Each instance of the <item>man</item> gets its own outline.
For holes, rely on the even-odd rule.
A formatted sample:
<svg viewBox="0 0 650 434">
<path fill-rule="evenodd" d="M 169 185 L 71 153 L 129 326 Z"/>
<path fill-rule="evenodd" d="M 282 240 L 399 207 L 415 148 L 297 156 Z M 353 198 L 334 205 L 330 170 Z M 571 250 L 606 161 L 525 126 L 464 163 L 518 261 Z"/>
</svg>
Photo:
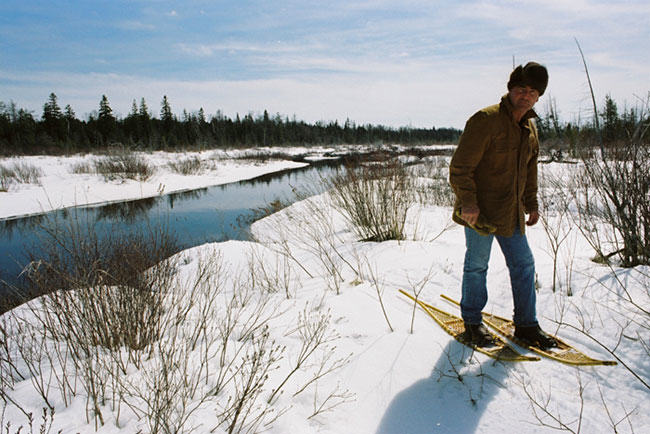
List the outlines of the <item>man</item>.
<svg viewBox="0 0 650 434">
<path fill-rule="evenodd" d="M 514 305 L 515 336 L 527 343 L 546 348 L 556 346 L 556 341 L 540 329 L 536 316 L 535 271 L 534 260 L 525 235 L 525 225 L 535 225 L 539 218 L 537 197 L 537 160 L 539 145 L 533 107 L 547 87 L 548 75 L 546 68 L 534 61 L 518 67 L 511 74 L 507 85 L 508 91 L 500 103 L 480 110 L 468 120 L 450 164 L 450 183 L 456 195 L 453 217 L 455 222 L 465 226 L 466 251 L 463 272 L 461 310 L 468 339 L 474 344 L 482 346 L 492 344 L 492 339 L 482 322 L 481 312 L 487 302 L 486 278 L 492 242 L 496 238 L 506 261 L 510 276 Z"/>
</svg>

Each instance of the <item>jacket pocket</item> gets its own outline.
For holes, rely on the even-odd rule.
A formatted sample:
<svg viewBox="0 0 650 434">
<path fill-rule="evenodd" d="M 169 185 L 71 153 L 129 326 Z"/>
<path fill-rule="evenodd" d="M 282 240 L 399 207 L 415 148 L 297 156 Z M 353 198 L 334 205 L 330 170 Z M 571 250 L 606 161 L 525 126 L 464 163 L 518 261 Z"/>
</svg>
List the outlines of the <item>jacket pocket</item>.
<svg viewBox="0 0 650 434">
<path fill-rule="evenodd" d="M 495 146 L 494 151 L 487 159 L 489 161 L 488 166 L 490 169 L 491 176 L 498 178 L 507 178 L 513 176 L 513 171 L 516 167 L 517 163 L 517 149 L 508 148 L 508 143 L 502 148 L 500 149 Z"/>
<path fill-rule="evenodd" d="M 499 134 L 492 139 L 493 148 L 496 153 L 502 153 L 509 152 L 512 146 L 509 142 L 506 134 Z"/>
<path fill-rule="evenodd" d="M 512 197 L 512 192 L 507 190 L 500 190 L 502 191 L 485 192 L 479 202 L 480 209 L 488 221 L 498 226 L 503 224 L 508 221 L 513 212 L 514 203 Z"/>
</svg>

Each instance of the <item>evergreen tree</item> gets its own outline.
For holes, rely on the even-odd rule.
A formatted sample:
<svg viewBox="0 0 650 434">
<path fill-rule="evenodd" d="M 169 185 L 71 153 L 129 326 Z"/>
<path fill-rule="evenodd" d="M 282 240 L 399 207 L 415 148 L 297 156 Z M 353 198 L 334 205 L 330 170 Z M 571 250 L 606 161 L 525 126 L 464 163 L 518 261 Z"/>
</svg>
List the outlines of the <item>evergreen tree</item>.
<svg viewBox="0 0 650 434">
<path fill-rule="evenodd" d="M 138 109 L 135 98 L 132 101 L 132 106 L 130 114 L 129 112 L 129 117 L 134 118 L 136 118 L 138 115 Z"/>
<path fill-rule="evenodd" d="M 161 103 L 161 107 L 160 116 L 163 123 L 167 124 L 171 123 L 172 120 L 173 122 L 173 114 L 169 103 L 166 95 L 165 94 Z"/>
<path fill-rule="evenodd" d="M 72 136 L 73 128 L 80 122 L 76 119 L 76 115 L 70 104 L 67 104 L 65 108 L 64 115 L 66 133 L 66 137 L 69 143 Z M 75 146 L 74 142 L 72 145 Z"/>
<path fill-rule="evenodd" d="M 25 110 L 21 108 L 17 112 L 17 116 L 14 125 L 10 140 L 14 143 L 15 148 L 24 152 L 38 152 L 38 125 L 31 112 Z"/>
<path fill-rule="evenodd" d="M 268 142 L 270 120 L 269 115 L 266 109 L 265 109 L 263 113 L 262 124 L 262 144 L 263 146 L 267 146 Z"/>
<path fill-rule="evenodd" d="M 149 110 L 144 98 L 145 97 L 142 97 L 140 103 L 139 110 L 139 114 L 141 118 L 145 120 L 149 120 L 150 119 Z"/>
<path fill-rule="evenodd" d="M 336 121 L 320 121 L 312 124 L 297 120 L 295 115 L 282 117 L 278 112 L 272 117 L 266 109 L 261 114 L 249 113 L 241 117 L 238 112 L 233 120 L 219 110 L 207 120 L 203 107 L 197 113 L 184 110 L 181 120 L 173 115 L 168 98 L 164 96 L 161 103 L 161 119 L 154 119 L 143 97 L 138 106 L 133 99 L 129 113 L 124 119 L 116 119 L 106 96 L 102 95 L 98 110 L 93 111 L 87 120 L 79 120 L 69 104 L 62 113 L 56 95 L 52 92 L 43 107 L 43 115 L 36 121 L 29 111 L 17 109 L 15 104 L 0 104 L 0 144 L 10 151 L 30 153 L 43 151 L 43 147 L 62 146 L 85 150 L 100 149 L 113 141 L 128 146 L 139 146 L 155 149 L 183 146 L 193 147 L 326 144 L 347 143 L 422 143 L 440 141 L 455 141 L 461 132 L 452 128 L 404 128 L 396 129 L 383 126 L 359 125 L 347 118 L 342 126 Z M 618 119 L 616 108 L 612 100 L 603 116 L 617 122 L 624 133 L 626 124 L 643 115 L 627 110 L 622 119 Z M 605 125 L 612 124 L 606 120 Z"/>
<path fill-rule="evenodd" d="M 53 92 L 49 96 L 48 101 L 44 104 L 43 108 L 43 112 L 42 119 L 46 122 L 51 121 L 55 121 L 61 119 L 63 115 L 57 101 L 57 97 Z"/>
<path fill-rule="evenodd" d="M 600 115 L 603 121 L 602 128 L 603 139 L 605 143 L 610 143 L 618 139 L 623 138 L 620 130 L 621 120 L 618 113 L 618 109 L 616 104 L 609 94 L 605 96 L 605 106 Z"/>
<path fill-rule="evenodd" d="M 56 93 L 51 93 L 48 98 L 48 101 L 44 104 L 42 118 L 45 130 L 49 137 L 55 142 L 63 140 L 65 133 L 65 123 L 63 119 L 63 114 L 58 104 Z"/>
<path fill-rule="evenodd" d="M 69 121 L 76 119 L 76 115 L 70 104 L 67 104 L 65 108 L 65 112 L 64 117 Z"/>
<path fill-rule="evenodd" d="M 97 123 L 98 133 L 99 131 L 102 144 L 105 144 L 111 140 L 116 124 L 116 120 L 113 114 L 108 100 L 106 95 L 102 95 L 102 98 L 99 105 L 99 109 Z"/>
<path fill-rule="evenodd" d="M 135 136 L 133 140 L 145 146 L 151 146 L 152 135 L 152 131 L 153 127 L 151 121 L 151 116 L 147 105 L 144 97 L 141 97 L 140 103 L 138 109 L 136 133 L 133 135 Z"/>
<path fill-rule="evenodd" d="M 163 148 L 171 147 L 175 147 L 178 143 L 177 137 L 175 135 L 172 130 L 173 130 L 175 120 L 168 100 L 166 95 L 164 95 L 161 104 L 160 118 L 162 123 L 162 131 L 161 140 Z"/>
<path fill-rule="evenodd" d="M 127 116 L 122 122 L 123 126 L 122 128 L 124 135 L 128 138 L 131 143 L 137 143 L 139 138 L 138 129 L 139 120 L 138 107 L 135 99 L 133 99 L 132 102 L 131 110 Z"/>
<path fill-rule="evenodd" d="M 100 102 L 98 115 L 98 119 L 101 120 L 115 120 L 114 116 L 113 118 L 112 110 L 109 103 L 107 98 L 106 95 L 102 95 L 102 98 Z"/>
</svg>

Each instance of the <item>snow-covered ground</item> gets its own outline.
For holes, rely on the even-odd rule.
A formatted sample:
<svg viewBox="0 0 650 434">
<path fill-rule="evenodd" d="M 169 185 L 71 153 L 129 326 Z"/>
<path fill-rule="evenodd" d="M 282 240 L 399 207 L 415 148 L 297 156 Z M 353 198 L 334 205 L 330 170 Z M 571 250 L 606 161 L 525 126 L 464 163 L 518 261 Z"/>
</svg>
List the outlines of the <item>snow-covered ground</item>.
<svg viewBox="0 0 650 434">
<path fill-rule="evenodd" d="M 107 181 L 101 175 L 94 173 L 73 173 L 76 166 L 92 164 L 104 157 L 90 154 L 60 157 L 46 156 L 28 156 L 0 158 L 0 167 L 13 168 L 16 164 L 34 168 L 41 173 L 37 184 L 12 183 L 6 191 L 0 190 L 0 219 L 20 217 L 75 206 L 103 204 L 118 201 L 140 199 L 170 193 L 229 183 L 253 178 L 273 172 L 306 166 L 309 161 L 337 158 L 352 152 L 361 153 L 376 150 L 377 146 L 355 145 L 345 146 L 341 145 L 336 147 L 316 146 L 305 147 L 271 148 L 259 147 L 252 149 L 212 150 L 200 152 L 186 152 L 182 154 L 166 152 L 134 153 L 155 168 L 153 176 L 141 181 L 132 179 Z M 201 170 L 195 174 L 183 175 L 171 169 L 169 164 L 192 159 L 201 160 Z M 392 151 L 404 150 L 402 146 L 391 146 Z M 449 149 L 451 145 L 437 145 L 437 149 Z M 299 157 L 303 162 L 292 161 L 288 158 Z M 277 155 L 285 155 L 288 159 L 278 159 Z"/>
<path fill-rule="evenodd" d="M 557 267 L 561 288 L 552 293 L 553 262 L 547 237 L 541 223 L 527 231 L 535 257 L 539 282 L 538 315 L 543 329 L 555 333 L 596 358 L 613 359 L 605 348 L 614 349 L 620 360 L 617 366 L 571 367 L 546 359 L 535 362 L 501 363 L 475 352 L 455 341 L 397 290 L 421 291 L 419 298 L 455 314 L 458 309 L 440 299 L 440 293 L 459 298 L 464 250 L 463 229 L 450 223 L 450 208 L 423 204 L 410 208 L 405 241 L 359 242 L 346 222 L 323 194 L 297 203 L 252 225 L 256 242 L 232 241 L 200 246 L 179 253 L 179 291 L 190 291 L 203 265 L 220 272 L 221 285 L 213 278 L 207 298 L 219 301 L 208 309 L 206 334 L 199 336 L 196 350 L 188 350 L 190 364 L 172 365 L 191 378 L 201 378 L 184 407 L 178 402 L 176 417 L 181 409 L 190 415 L 180 432 L 227 433 L 227 423 L 217 426 L 228 406 L 228 399 L 243 389 L 250 364 L 243 364 L 236 358 L 255 354 L 265 360 L 275 355 L 255 401 L 247 421 L 269 408 L 257 430 L 272 433 L 348 433 L 361 434 L 490 433 L 581 432 L 585 433 L 650 432 L 650 374 L 648 317 L 650 268 L 612 269 L 591 262 L 592 250 L 575 229 L 564 244 Z M 55 207 L 94 201 L 139 197 L 145 191 L 154 195 L 158 184 L 164 183 L 166 191 L 257 174 L 282 166 L 223 165 L 208 178 L 179 178 L 166 174 L 144 185 L 108 185 L 92 177 L 72 175 L 64 169 L 69 163 L 59 158 L 32 157 L 46 173 L 41 186 L 2 194 L 2 216 L 34 212 L 47 205 Z M 139 367 L 129 365 L 122 376 L 132 389 L 117 408 L 113 399 L 99 403 L 104 424 L 98 428 L 81 379 L 62 390 L 56 375 L 63 371 L 56 363 L 53 371 L 44 358 L 40 375 L 50 387 L 46 392 L 56 411 L 52 432 L 117 433 L 148 432 L 152 429 L 144 413 L 152 406 L 143 399 L 145 389 L 161 376 L 162 357 L 153 357 Z M 495 246 L 488 275 L 489 312 L 509 317 L 512 309 L 508 272 L 500 252 Z M 7 365 L 3 366 L 5 395 L 38 416 L 45 403 L 37 391 L 38 377 L 13 355 L 22 379 L 17 377 L 12 390 L 7 385 Z M 12 429 L 28 425 L 26 416 L 10 403 L 0 417 L 3 426 L 10 420 Z M 208 393 L 218 381 L 219 371 L 232 373 L 234 379 L 214 396 Z M 224 360 L 234 360 L 231 371 L 220 370 L 220 344 L 227 341 L 230 346 Z M 241 320 L 225 341 L 223 323 L 229 312 Z M 202 323 L 194 317 L 180 332 L 191 334 Z M 34 314 L 23 305 L 12 314 L 29 318 Z M 314 349 L 293 375 L 292 371 L 311 344 Z M 254 352 L 267 331 L 266 352 Z M 20 341 L 16 328 L 5 328 L 11 340 Z M 561 170 L 561 165 L 547 165 L 542 170 Z M 567 281 L 575 295 L 566 296 Z M 250 334 L 251 323 L 261 325 Z M 167 157 L 153 153 L 152 159 Z"/>
<path fill-rule="evenodd" d="M 0 159 L 0 165 L 10 168 L 18 163 L 35 168 L 42 174 L 37 184 L 12 184 L 7 192 L 0 192 L 0 218 L 24 216 L 72 206 L 99 204 L 125 200 L 140 199 L 175 192 L 228 183 L 255 177 L 285 169 L 301 167 L 309 164 L 285 160 L 256 161 L 243 159 L 244 151 L 206 151 L 181 154 L 164 152 L 144 153 L 137 153 L 156 169 L 152 177 L 142 181 L 132 179 L 105 181 L 101 175 L 94 173 L 73 173 L 73 169 L 76 165 L 90 163 L 100 157 L 89 155 L 77 155 L 62 157 L 40 156 L 28 156 Z M 169 166 L 169 162 L 177 162 L 181 159 L 197 158 L 201 161 L 204 168 L 201 172 L 191 175 L 183 175 L 172 170 Z"/>
</svg>

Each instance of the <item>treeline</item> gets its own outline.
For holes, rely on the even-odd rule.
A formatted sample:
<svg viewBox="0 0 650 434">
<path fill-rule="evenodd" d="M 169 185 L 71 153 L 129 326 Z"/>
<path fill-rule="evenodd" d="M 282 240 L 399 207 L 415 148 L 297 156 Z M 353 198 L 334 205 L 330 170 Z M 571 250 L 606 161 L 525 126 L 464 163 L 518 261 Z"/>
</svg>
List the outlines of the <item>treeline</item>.
<svg viewBox="0 0 650 434">
<path fill-rule="evenodd" d="M 116 118 L 105 94 L 100 100 L 98 110 L 93 112 L 86 120 L 79 120 L 70 104 L 61 109 L 56 95 L 52 92 L 44 104 L 41 116 L 36 118 L 32 112 L 17 107 L 14 102 L 7 103 L 0 102 L 0 153 L 4 155 L 94 151 L 116 144 L 132 149 L 168 150 L 179 149 L 206 149 L 224 147 L 243 147 L 289 145 L 390 143 L 413 144 L 455 141 L 460 134 L 459 130 L 451 128 L 394 128 L 370 125 L 358 125 L 348 120 L 342 125 L 335 121 L 326 123 L 318 122 L 311 124 L 275 114 L 271 117 L 266 110 L 260 115 L 248 114 L 231 119 L 220 112 L 208 117 L 201 108 L 198 112 L 189 113 L 184 110 L 181 118 L 173 114 L 170 103 L 165 95 L 162 100 L 158 117 L 154 116 L 143 97 L 138 104 L 134 99 L 129 114 L 123 118 Z"/>
<path fill-rule="evenodd" d="M 572 153 L 580 147 L 586 147 L 601 144 L 608 147 L 614 147 L 627 144 L 631 141 L 648 141 L 644 135 L 650 126 L 650 117 L 648 112 L 649 94 L 648 101 L 642 103 L 641 107 L 625 107 L 621 113 L 615 101 L 607 94 L 601 108 L 597 110 L 596 116 L 590 116 L 590 122 L 565 122 L 560 119 L 554 99 L 549 100 L 545 109 L 545 113 L 541 116 L 537 123 L 540 135 L 540 140 L 548 146 L 558 148 L 567 147 Z"/>
</svg>

